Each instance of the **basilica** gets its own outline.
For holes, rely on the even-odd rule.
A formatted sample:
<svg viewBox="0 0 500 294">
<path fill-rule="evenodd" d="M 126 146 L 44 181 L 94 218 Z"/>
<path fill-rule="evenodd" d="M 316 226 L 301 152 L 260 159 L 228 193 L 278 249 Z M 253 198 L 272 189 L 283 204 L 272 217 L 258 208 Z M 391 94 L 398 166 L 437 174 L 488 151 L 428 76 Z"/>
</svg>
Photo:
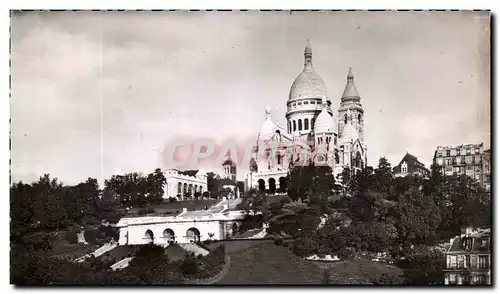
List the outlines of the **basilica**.
<svg viewBox="0 0 500 294">
<path fill-rule="evenodd" d="M 283 191 L 286 187 L 286 177 L 292 167 L 302 164 L 327 165 L 331 167 L 335 178 L 347 167 L 353 173 L 357 173 L 364 167 L 367 161 L 367 147 L 364 142 L 364 113 L 351 69 L 349 69 L 345 88 L 341 97 L 339 107 L 335 115 L 331 105 L 331 101 L 327 94 L 327 89 L 324 81 L 316 72 L 313 65 L 313 52 L 308 41 L 304 51 L 304 68 L 292 84 L 287 103 L 286 121 L 287 125 L 283 126 L 273 121 L 270 108 L 266 108 L 264 121 L 261 126 L 258 134 L 256 147 L 250 161 L 250 169 L 246 176 L 245 183 L 245 190 L 255 188 L 272 192 Z M 292 154 L 302 154 L 305 156 L 288 156 Z"/>
</svg>

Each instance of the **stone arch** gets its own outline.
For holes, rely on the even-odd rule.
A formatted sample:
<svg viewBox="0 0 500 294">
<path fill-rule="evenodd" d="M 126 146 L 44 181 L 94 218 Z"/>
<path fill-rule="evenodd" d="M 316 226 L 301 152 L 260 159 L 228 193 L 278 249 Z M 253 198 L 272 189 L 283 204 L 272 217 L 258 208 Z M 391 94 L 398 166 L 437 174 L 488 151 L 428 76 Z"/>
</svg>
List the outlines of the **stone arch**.
<svg viewBox="0 0 500 294">
<path fill-rule="evenodd" d="M 304 130 L 308 130 L 309 128 L 309 120 L 310 119 L 306 118 L 304 120 Z"/>
<path fill-rule="evenodd" d="M 358 122 L 361 122 L 362 120 L 362 115 L 360 114 L 358 114 Z"/>
<path fill-rule="evenodd" d="M 286 192 L 287 190 L 287 182 L 285 177 L 280 177 L 279 180 L 280 192 Z"/>
<path fill-rule="evenodd" d="M 301 131 L 302 129 L 302 120 L 300 119 L 298 119 L 298 130 Z"/>
<path fill-rule="evenodd" d="M 177 193 L 178 195 L 182 195 L 182 183 L 180 182 L 178 182 L 178 186 Z"/>
<path fill-rule="evenodd" d="M 190 227 L 186 232 L 186 237 L 189 239 L 190 243 L 196 243 L 200 241 L 200 237 L 201 237 L 200 231 L 196 228 L 194 227 Z"/>
<path fill-rule="evenodd" d="M 189 184 L 188 189 L 188 195 L 191 196 L 192 196 L 193 192 L 193 185 L 191 184 Z"/>
<path fill-rule="evenodd" d="M 276 181 L 273 177 L 269 178 L 268 182 L 269 186 L 269 191 L 272 193 L 276 192 Z"/>
<path fill-rule="evenodd" d="M 175 234 L 173 230 L 169 228 L 168 228 L 163 231 L 163 237 L 170 243 L 175 241 Z"/>
<path fill-rule="evenodd" d="M 294 119 L 293 124 L 293 132 L 297 131 L 296 130 L 296 122 Z"/>
<path fill-rule="evenodd" d="M 187 183 L 184 183 L 183 188 L 183 196 L 182 194 L 183 198 L 186 196 L 186 195 L 188 191 L 188 188 Z"/>
<path fill-rule="evenodd" d="M 148 229 L 148 231 L 147 229 L 144 235 L 144 238 L 143 239 L 147 241 L 147 242 L 152 244 L 153 242 L 154 244 L 154 235 L 152 231 L 153 230 Z"/>
<path fill-rule="evenodd" d="M 258 190 L 261 191 L 265 191 L 265 181 L 263 179 L 259 179 L 258 182 Z"/>
<path fill-rule="evenodd" d="M 198 185 L 194 185 L 194 193 L 198 192 Z"/>
</svg>

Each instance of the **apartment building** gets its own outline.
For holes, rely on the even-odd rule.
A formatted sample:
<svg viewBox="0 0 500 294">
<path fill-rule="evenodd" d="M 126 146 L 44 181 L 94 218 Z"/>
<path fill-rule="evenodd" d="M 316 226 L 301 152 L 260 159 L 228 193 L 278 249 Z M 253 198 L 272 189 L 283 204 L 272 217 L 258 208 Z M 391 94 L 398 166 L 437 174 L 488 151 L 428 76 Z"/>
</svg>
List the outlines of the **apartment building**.
<svg viewBox="0 0 500 294">
<path fill-rule="evenodd" d="M 485 188 L 489 190 L 491 180 L 490 177 L 490 150 L 483 151 L 483 143 L 478 144 L 473 144 L 461 145 L 453 147 L 443 146 L 438 146 L 434 154 L 433 163 L 441 167 L 442 175 L 464 174 L 480 182 Z"/>
<path fill-rule="evenodd" d="M 491 243 L 491 233 L 490 229 L 479 229 L 467 228 L 463 230 L 461 235 L 450 240 L 450 246 L 446 252 L 446 267 L 444 270 L 446 285 L 491 285 L 491 257 L 490 253 Z"/>
</svg>

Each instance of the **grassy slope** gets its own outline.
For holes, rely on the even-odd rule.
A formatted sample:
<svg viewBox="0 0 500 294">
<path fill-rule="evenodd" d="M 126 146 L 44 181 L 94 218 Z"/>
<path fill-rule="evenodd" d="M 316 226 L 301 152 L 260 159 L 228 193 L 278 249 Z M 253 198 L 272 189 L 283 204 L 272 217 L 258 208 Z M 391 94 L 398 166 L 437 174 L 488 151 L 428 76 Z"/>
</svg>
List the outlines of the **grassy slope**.
<svg viewBox="0 0 500 294">
<path fill-rule="evenodd" d="M 296 256 L 283 247 L 279 247 L 270 242 L 266 242 L 253 247 L 230 253 L 231 261 L 231 266 L 226 276 L 216 284 L 320 284 L 322 277 L 322 270 L 317 266 Z"/>
<path fill-rule="evenodd" d="M 322 284 L 324 280 L 323 275 L 326 268 L 330 268 L 330 275 L 329 284 L 370 284 L 372 279 L 384 273 L 389 274 L 396 274 L 401 273 L 401 269 L 368 260 L 351 260 L 334 263 L 324 263 L 307 261 L 296 256 L 286 248 L 277 246 L 270 242 L 265 242 L 249 248 L 234 251 L 229 253 L 231 258 L 231 266 L 226 276 L 216 284 Z"/>
<path fill-rule="evenodd" d="M 379 276 L 383 274 L 394 275 L 401 274 L 402 270 L 396 267 L 391 266 L 363 259 L 357 260 L 350 260 L 337 263 L 331 263 L 328 267 L 330 270 L 330 279 L 329 284 L 372 284 L 371 279 Z"/>
</svg>

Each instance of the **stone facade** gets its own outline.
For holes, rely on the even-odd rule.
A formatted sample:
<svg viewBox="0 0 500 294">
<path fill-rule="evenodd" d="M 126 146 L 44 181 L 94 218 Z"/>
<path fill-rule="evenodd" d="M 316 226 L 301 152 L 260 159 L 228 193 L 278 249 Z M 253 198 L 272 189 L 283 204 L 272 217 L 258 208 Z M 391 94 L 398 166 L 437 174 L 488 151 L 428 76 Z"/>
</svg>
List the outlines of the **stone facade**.
<svg viewBox="0 0 500 294">
<path fill-rule="evenodd" d="M 490 172 L 491 159 L 489 150 L 485 151 L 483 149 L 483 143 L 475 144 L 461 145 L 453 147 L 445 146 L 438 146 L 434 154 L 433 162 L 440 167 L 443 175 L 464 174 L 476 180 L 484 186 L 489 191 L 491 181 Z"/>
<path fill-rule="evenodd" d="M 224 204 L 214 206 L 208 210 L 190 211 L 185 210 L 180 214 L 176 216 L 151 216 L 122 218 L 117 225 L 120 230 L 119 241 L 119 245 L 133 245 L 148 244 L 152 243 L 160 245 L 164 245 L 169 244 L 169 242 L 186 243 L 208 240 L 223 240 L 229 237 L 233 234 L 233 224 L 238 225 L 244 215 L 242 211 L 234 210 L 229 210 L 229 206 Z"/>
<path fill-rule="evenodd" d="M 345 168 L 349 168 L 353 173 L 359 172 L 366 166 L 367 158 L 367 147 L 364 143 L 363 129 L 364 125 L 364 113 L 358 92 L 354 83 L 354 76 L 350 68 L 347 77 L 347 83 L 342 96 L 337 116 L 342 120 L 335 119 L 324 81 L 315 71 L 312 64 L 312 50 L 308 43 L 304 52 L 304 66 L 303 70 L 293 83 L 290 92 L 285 117 L 288 123 L 284 128 L 272 120 L 270 108 L 266 108 L 265 119 L 259 131 L 255 150 L 250 163 L 250 170 L 246 177 L 245 184 L 245 190 L 252 188 L 274 192 L 285 186 L 283 181 L 294 166 L 311 164 L 331 166 L 334 176 L 340 175 Z"/>
<path fill-rule="evenodd" d="M 450 240 L 450 246 L 446 253 L 445 284 L 448 285 L 471 285 L 476 284 L 487 285 L 491 284 L 491 256 L 490 252 L 491 244 L 490 229 L 481 230 L 477 229 L 468 228 L 463 230 L 462 235 Z"/>
<path fill-rule="evenodd" d="M 165 190 L 164 199 L 171 197 L 175 198 L 182 201 L 193 198 L 195 193 L 200 193 L 200 195 L 207 191 L 207 175 L 202 170 L 192 171 L 183 172 L 175 169 L 169 169 L 164 172 L 166 179 L 166 186 Z"/>
</svg>

